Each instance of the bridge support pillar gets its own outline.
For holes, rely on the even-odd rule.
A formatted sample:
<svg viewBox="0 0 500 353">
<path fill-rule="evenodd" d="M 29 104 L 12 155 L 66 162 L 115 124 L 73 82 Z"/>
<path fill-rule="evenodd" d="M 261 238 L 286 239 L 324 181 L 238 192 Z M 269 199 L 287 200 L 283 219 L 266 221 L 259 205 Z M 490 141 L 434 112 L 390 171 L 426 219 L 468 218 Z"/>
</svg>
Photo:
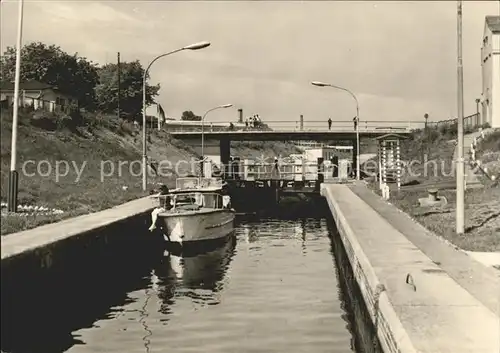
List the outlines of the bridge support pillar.
<svg viewBox="0 0 500 353">
<path fill-rule="evenodd" d="M 320 190 L 320 186 L 324 181 L 324 158 L 320 157 L 318 158 L 317 159 L 317 178 L 315 188 L 316 192 Z"/>
<path fill-rule="evenodd" d="M 357 160 L 359 152 L 357 146 L 357 140 L 352 140 L 353 149 L 352 150 L 352 167 L 351 169 L 353 173 L 354 177 L 356 177 Z"/>
<path fill-rule="evenodd" d="M 220 143 L 220 158 L 222 166 L 224 173 L 224 177 L 227 178 L 229 174 L 230 162 L 230 142 L 229 138 L 221 138 Z"/>
</svg>

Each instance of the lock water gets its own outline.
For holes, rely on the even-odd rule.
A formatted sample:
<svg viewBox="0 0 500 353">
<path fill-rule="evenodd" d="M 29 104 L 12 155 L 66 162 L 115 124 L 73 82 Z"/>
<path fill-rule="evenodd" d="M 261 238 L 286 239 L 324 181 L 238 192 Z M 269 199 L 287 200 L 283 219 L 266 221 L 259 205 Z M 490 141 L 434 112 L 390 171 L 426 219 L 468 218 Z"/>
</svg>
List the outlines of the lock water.
<svg viewBox="0 0 500 353">
<path fill-rule="evenodd" d="M 352 279 L 346 273 L 346 259 L 342 259 L 341 245 L 330 221 L 316 219 L 286 220 L 266 219 L 239 221 L 233 239 L 207 252 L 183 258 L 161 252 L 140 258 L 130 258 L 109 269 L 93 269 L 87 278 L 79 278 L 79 290 L 74 290 L 75 281 L 71 273 L 60 274 L 61 293 L 58 299 L 63 308 L 57 309 L 57 302 L 47 313 L 41 304 L 25 313 L 19 313 L 15 324 L 8 333 L 2 331 L 2 351 L 15 353 L 98 352 L 204 352 L 208 353 L 293 352 L 377 352 L 373 345 L 373 333 Z"/>
</svg>

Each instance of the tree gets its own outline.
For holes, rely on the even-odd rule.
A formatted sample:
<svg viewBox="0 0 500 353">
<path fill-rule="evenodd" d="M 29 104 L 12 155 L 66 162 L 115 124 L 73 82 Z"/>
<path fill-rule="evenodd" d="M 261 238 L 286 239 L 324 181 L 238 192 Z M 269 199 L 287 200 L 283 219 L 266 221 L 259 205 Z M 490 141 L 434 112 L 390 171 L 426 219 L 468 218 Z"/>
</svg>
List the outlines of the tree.
<svg viewBox="0 0 500 353">
<path fill-rule="evenodd" d="M 142 89 L 144 69 L 138 60 L 131 62 L 124 62 L 120 63 L 120 110 L 124 117 L 128 119 L 134 119 L 142 113 Z M 117 110 L 118 102 L 118 68 L 117 64 L 108 64 L 99 69 L 99 83 L 95 89 L 97 106 L 99 110 L 110 113 Z M 155 98 L 158 94 L 161 85 L 152 86 L 147 84 L 146 87 L 146 102 L 147 106 L 155 103 Z M 146 78 L 149 79 L 149 73 Z"/>
<path fill-rule="evenodd" d="M 24 46 L 21 51 L 21 70 L 20 75 L 21 81 L 29 81 L 34 80 L 55 86 L 63 93 L 71 96 L 77 99 L 81 107 L 92 109 L 94 102 L 94 88 L 98 82 L 97 65 L 83 57 L 79 57 L 77 53 L 70 55 L 57 46 L 53 45 L 47 45 L 40 42 L 34 42 Z M 16 48 L 12 47 L 8 47 L 0 59 L 0 77 L 2 81 L 14 82 L 16 55 Z"/>
<path fill-rule="evenodd" d="M 188 121 L 201 121 L 202 117 L 195 114 L 191 111 L 185 111 L 182 113 L 181 120 Z"/>
</svg>

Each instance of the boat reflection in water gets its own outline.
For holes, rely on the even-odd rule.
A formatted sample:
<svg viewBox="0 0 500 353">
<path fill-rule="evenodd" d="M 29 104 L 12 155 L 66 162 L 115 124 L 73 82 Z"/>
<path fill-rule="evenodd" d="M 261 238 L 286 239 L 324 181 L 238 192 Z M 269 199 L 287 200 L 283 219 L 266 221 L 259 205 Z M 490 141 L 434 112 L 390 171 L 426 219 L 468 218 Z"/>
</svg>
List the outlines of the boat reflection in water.
<svg viewBox="0 0 500 353">
<path fill-rule="evenodd" d="M 198 304 L 207 305 L 214 305 L 219 303 L 218 298 L 223 287 L 226 272 L 235 253 L 236 241 L 234 234 L 229 237 L 225 238 L 224 242 L 205 243 L 203 247 L 192 248 L 187 253 L 184 249 L 182 253 L 174 252 L 165 252 L 164 261 L 155 268 L 153 281 L 155 289 L 155 291 L 163 304 L 160 311 L 165 314 L 171 313 L 169 307 L 174 304 L 174 301 L 183 297 L 188 297 Z"/>
<path fill-rule="evenodd" d="M 254 242 L 260 238 L 261 240 L 265 238 L 274 239 L 282 238 L 283 239 L 288 239 L 290 238 L 300 240 L 304 242 L 306 241 L 306 228 L 321 229 L 321 222 L 317 220 L 304 218 L 299 221 L 288 221 L 273 219 L 269 219 L 265 222 L 256 224 L 251 223 L 239 225 L 238 233 L 245 243 L 250 243 Z"/>
</svg>

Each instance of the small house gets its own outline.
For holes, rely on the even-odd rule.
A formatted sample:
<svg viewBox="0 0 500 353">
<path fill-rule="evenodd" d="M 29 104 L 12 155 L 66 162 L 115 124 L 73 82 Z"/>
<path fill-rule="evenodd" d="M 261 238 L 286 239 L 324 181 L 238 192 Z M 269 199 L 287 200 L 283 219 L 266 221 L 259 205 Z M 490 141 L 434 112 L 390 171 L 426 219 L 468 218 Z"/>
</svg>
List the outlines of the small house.
<svg viewBox="0 0 500 353">
<path fill-rule="evenodd" d="M 36 110 L 40 109 L 53 112 L 56 111 L 67 111 L 73 106 L 78 106 L 78 101 L 72 97 L 62 92 L 55 86 L 36 81 L 26 81 L 20 83 L 19 91 L 19 106 L 25 107 L 30 106 Z M 0 101 L 2 106 L 9 107 L 13 105 L 14 97 L 14 82 L 2 82 L 0 85 Z"/>
</svg>

